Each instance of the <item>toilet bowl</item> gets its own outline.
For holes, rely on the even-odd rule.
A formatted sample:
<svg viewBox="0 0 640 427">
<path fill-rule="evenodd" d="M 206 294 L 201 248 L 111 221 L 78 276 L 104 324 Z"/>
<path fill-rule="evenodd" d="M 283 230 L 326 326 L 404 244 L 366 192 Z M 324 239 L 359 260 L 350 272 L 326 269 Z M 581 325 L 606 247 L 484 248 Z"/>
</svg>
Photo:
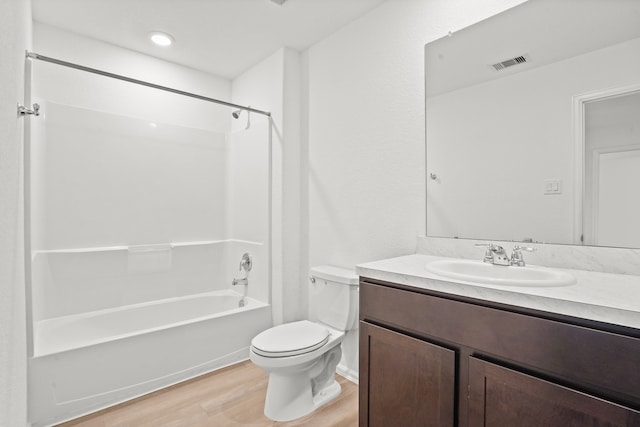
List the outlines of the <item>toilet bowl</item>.
<svg viewBox="0 0 640 427">
<path fill-rule="evenodd" d="M 335 377 L 335 371 L 342 355 L 341 344 L 347 331 L 353 327 L 357 313 L 357 290 L 358 278 L 352 271 L 330 266 L 314 267 L 311 272 L 310 305 L 314 306 L 318 317 L 315 321 L 305 320 L 283 324 L 266 330 L 259 334 L 252 340 L 250 350 L 250 360 L 269 374 L 269 379 L 264 411 L 267 417 L 276 421 L 289 421 L 308 414 L 332 400 L 340 394 L 341 388 Z"/>
<path fill-rule="evenodd" d="M 252 342 L 250 357 L 251 361 L 265 370 L 270 375 L 264 411 L 266 416 L 276 421 L 288 421 L 306 415 L 339 395 L 342 389 L 335 379 L 335 370 L 341 358 L 341 343 L 344 337 L 344 332 L 333 330 L 319 324 L 304 320 L 274 327 L 256 336 Z M 276 345 L 264 346 L 271 338 L 281 338 Z M 304 344 L 298 344 L 297 338 L 306 332 Z"/>
</svg>

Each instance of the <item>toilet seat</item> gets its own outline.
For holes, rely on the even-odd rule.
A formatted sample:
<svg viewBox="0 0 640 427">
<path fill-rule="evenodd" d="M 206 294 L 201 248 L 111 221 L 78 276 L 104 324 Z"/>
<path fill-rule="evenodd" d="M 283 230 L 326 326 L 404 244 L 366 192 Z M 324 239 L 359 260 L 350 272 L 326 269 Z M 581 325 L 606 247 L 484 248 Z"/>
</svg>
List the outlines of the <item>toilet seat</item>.
<svg viewBox="0 0 640 427">
<path fill-rule="evenodd" d="M 279 325 L 269 329 L 257 335 L 251 342 L 252 350 L 257 354 L 266 357 L 276 358 L 294 356 L 311 352 L 325 345 L 328 341 L 330 337 L 330 333 L 327 328 L 319 324 L 306 320 Z"/>
</svg>

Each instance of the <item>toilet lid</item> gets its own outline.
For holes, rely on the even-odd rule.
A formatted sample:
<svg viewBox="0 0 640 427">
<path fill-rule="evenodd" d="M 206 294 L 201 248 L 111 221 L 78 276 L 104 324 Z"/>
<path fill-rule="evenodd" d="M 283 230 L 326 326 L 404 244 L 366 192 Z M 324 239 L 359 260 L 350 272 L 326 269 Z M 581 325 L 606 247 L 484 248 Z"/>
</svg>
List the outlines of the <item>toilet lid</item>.
<svg viewBox="0 0 640 427">
<path fill-rule="evenodd" d="M 320 325 L 306 320 L 288 323 L 271 328 L 257 335 L 252 341 L 252 347 L 255 353 L 268 357 L 284 357 L 307 353 L 315 350 L 323 346 L 328 340 L 330 335 L 328 329 Z"/>
</svg>

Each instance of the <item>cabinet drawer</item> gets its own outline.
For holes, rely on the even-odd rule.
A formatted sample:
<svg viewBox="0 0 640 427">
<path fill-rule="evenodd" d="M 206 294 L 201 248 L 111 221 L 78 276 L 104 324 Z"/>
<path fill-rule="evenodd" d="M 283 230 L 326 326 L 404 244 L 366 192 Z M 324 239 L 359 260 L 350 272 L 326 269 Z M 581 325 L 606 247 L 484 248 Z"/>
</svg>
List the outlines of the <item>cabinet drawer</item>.
<svg viewBox="0 0 640 427">
<path fill-rule="evenodd" d="M 360 315 L 362 319 L 429 338 L 439 342 L 450 343 L 472 349 L 477 354 L 506 361 L 551 377 L 561 378 L 565 381 L 623 402 L 629 402 L 635 407 L 640 407 L 640 371 L 637 367 L 640 359 L 640 339 L 535 316 L 484 306 L 480 302 L 474 303 L 460 301 L 444 296 L 431 295 L 395 288 L 393 284 L 385 285 L 369 283 L 363 278 L 360 285 Z"/>
</svg>

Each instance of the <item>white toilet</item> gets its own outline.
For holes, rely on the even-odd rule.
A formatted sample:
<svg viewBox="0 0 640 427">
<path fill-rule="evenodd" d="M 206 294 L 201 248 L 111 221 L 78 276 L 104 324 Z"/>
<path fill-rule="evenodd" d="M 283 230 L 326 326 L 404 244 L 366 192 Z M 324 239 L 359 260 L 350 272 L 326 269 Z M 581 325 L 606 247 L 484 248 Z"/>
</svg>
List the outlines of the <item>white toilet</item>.
<svg viewBox="0 0 640 427">
<path fill-rule="evenodd" d="M 358 308 L 358 277 L 354 271 L 332 266 L 321 266 L 311 268 L 309 300 L 311 316 L 315 321 L 306 320 L 288 323 L 273 327 L 257 335 L 251 342 L 250 360 L 270 374 L 264 411 L 265 415 L 274 421 L 289 421 L 310 413 L 339 395 L 342 389 L 335 379 L 335 370 L 342 356 L 341 344 L 347 331 L 357 326 Z"/>
</svg>

